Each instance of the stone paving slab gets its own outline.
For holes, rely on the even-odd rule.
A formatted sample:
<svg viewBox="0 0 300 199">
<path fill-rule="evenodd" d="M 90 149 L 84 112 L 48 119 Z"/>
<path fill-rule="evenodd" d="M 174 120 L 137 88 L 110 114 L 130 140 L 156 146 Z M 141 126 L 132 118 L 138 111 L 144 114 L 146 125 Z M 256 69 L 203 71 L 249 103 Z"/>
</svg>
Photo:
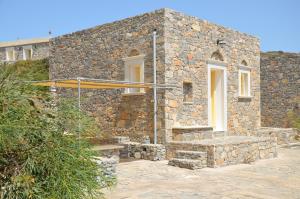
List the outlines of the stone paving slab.
<svg viewBox="0 0 300 199">
<path fill-rule="evenodd" d="M 118 185 L 110 190 L 105 190 L 107 199 L 202 199 L 253 199 L 300 199 L 300 145 L 290 149 L 280 148 L 278 158 L 262 160 L 252 164 L 235 165 L 221 168 L 206 168 L 199 170 L 190 170 L 169 166 L 167 165 L 167 161 L 152 162 L 152 161 L 141 160 L 132 162 L 120 163 L 117 168 L 118 178 Z"/>
</svg>

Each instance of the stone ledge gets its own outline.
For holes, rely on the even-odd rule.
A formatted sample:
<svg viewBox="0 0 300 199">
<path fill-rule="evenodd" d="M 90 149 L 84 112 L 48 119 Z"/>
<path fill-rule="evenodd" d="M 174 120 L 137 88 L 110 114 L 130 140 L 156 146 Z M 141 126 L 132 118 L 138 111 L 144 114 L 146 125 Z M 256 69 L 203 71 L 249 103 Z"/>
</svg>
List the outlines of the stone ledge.
<svg viewBox="0 0 300 199">
<path fill-rule="evenodd" d="M 183 168 L 194 170 L 199 169 L 206 167 L 206 161 L 199 160 L 183 159 L 174 158 L 172 159 L 168 162 L 168 165 L 174 166 L 178 167 Z"/>
<path fill-rule="evenodd" d="M 92 147 L 92 150 L 95 151 L 110 150 L 119 149 L 123 149 L 124 147 L 125 146 L 115 145 L 100 145 Z"/>
<path fill-rule="evenodd" d="M 180 127 L 173 127 L 172 130 L 172 139 L 176 141 L 189 141 L 198 140 L 209 139 L 213 137 L 213 129 L 212 127 L 204 126 L 184 126 Z"/>
<path fill-rule="evenodd" d="M 191 141 L 171 141 L 167 143 L 170 144 L 184 144 L 201 145 L 205 146 L 209 145 L 214 146 L 230 144 L 232 144 L 251 143 L 255 142 L 257 143 L 263 141 L 271 140 L 275 140 L 277 138 L 263 137 L 245 136 L 227 136 L 223 137 L 220 137 L 212 139 L 207 139 Z"/>
<path fill-rule="evenodd" d="M 197 130 L 206 131 L 213 130 L 213 128 L 209 126 L 176 126 L 171 129 L 173 130 Z"/>
<path fill-rule="evenodd" d="M 196 151 L 191 151 L 177 150 L 176 153 L 176 158 L 181 159 L 193 159 L 197 160 L 196 159 L 200 160 L 204 159 L 205 161 L 207 158 L 207 154 L 206 152 Z"/>
</svg>

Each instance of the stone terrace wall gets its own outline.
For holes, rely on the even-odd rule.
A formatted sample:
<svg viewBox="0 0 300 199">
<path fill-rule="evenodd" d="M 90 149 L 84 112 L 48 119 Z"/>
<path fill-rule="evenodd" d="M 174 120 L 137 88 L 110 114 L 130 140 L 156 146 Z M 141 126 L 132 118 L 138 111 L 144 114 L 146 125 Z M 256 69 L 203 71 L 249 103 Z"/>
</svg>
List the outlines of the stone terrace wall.
<svg viewBox="0 0 300 199">
<path fill-rule="evenodd" d="M 164 83 L 164 9 L 115 22 L 102 25 L 54 38 L 50 42 L 50 68 L 51 78 L 76 78 L 77 76 L 113 80 L 124 80 L 125 65 L 122 59 L 128 56 L 131 50 L 135 49 L 145 55 L 144 66 L 144 74 L 145 82 L 149 83 L 153 82 L 153 73 L 152 34 L 155 28 L 157 32 L 157 83 Z M 153 100 L 152 90 L 146 90 L 146 94 L 142 95 L 123 95 L 123 89 L 115 89 L 113 90 L 83 90 L 82 94 L 85 99 L 83 103 L 83 108 L 95 116 L 100 126 L 103 133 L 118 135 L 129 136 L 132 141 L 142 141 L 143 137 L 148 135 L 153 140 Z M 158 129 L 159 142 L 164 141 L 163 132 L 164 128 L 163 111 L 163 93 L 160 89 L 158 92 Z M 75 91 L 68 91 L 64 90 L 62 94 L 71 93 L 76 94 Z"/>
<path fill-rule="evenodd" d="M 211 55 L 217 51 L 223 56 L 224 60 L 221 64 L 225 64 L 227 68 L 228 127 L 228 131 L 233 134 L 252 134 L 253 129 L 260 126 L 260 70 L 259 66 L 260 56 L 260 44 L 257 38 L 217 25 L 170 10 L 166 10 L 166 31 L 165 35 L 166 45 L 166 63 L 165 82 L 168 84 L 176 84 L 178 88 L 166 92 L 166 105 L 165 109 L 166 115 L 166 120 L 167 138 L 171 141 L 172 132 L 171 128 L 175 126 L 204 126 L 208 125 L 208 87 L 207 83 L 208 79 L 208 61 L 212 61 Z M 251 99 L 244 100 L 238 99 L 238 69 L 244 59 L 251 68 Z M 193 92 L 193 101 L 187 103 L 183 102 L 183 81 L 192 82 Z M 227 43 L 221 47 L 216 44 L 218 39 L 222 39 Z"/>
<path fill-rule="evenodd" d="M 261 120 L 262 126 L 279 127 L 290 127 L 287 116 L 287 111 L 292 110 L 300 116 L 300 53 L 269 52 L 265 53 L 261 53 Z"/>
<path fill-rule="evenodd" d="M 277 157 L 277 143 L 276 138 L 259 137 L 247 136 L 228 136 L 224 138 L 219 138 L 194 142 L 184 142 L 172 141 L 167 144 L 167 159 L 170 159 L 176 156 L 176 152 L 179 150 L 190 151 L 196 151 L 207 152 L 207 167 L 219 167 L 238 164 L 246 163 L 250 163 L 255 161 L 259 159 L 265 159 Z"/>
<path fill-rule="evenodd" d="M 49 43 L 47 42 L 43 43 L 42 43 L 23 45 L 26 46 L 31 45 L 32 47 L 32 59 L 35 60 L 46 58 L 49 56 Z M 23 50 L 22 46 L 13 46 L 13 47 L 15 51 L 15 59 L 16 61 L 23 60 Z M 6 49 L 5 47 L 1 47 L 0 50 L 0 61 L 6 61 Z"/>
<path fill-rule="evenodd" d="M 262 127 L 258 129 L 257 130 L 257 136 L 262 137 L 270 137 L 277 138 L 277 144 L 280 145 L 284 145 L 296 143 L 300 141 L 300 131 L 294 128 L 280 128 L 266 127 Z"/>
</svg>

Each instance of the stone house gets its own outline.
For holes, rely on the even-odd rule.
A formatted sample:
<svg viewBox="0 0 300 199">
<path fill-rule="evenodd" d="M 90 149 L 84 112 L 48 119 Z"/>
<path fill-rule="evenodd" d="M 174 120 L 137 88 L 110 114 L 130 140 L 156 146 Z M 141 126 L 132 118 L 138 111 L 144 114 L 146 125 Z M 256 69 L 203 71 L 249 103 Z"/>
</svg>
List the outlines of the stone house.
<svg viewBox="0 0 300 199">
<path fill-rule="evenodd" d="M 263 120 L 264 124 L 276 125 L 277 120 L 271 122 L 265 119 L 271 112 L 265 108 L 272 103 L 269 99 L 278 91 L 273 79 L 278 73 L 285 85 L 285 78 L 298 79 L 297 67 L 292 59 L 290 69 L 297 72 L 293 77 L 282 71 L 282 62 L 279 70 L 273 68 L 281 58 L 275 57 L 260 56 L 260 41 L 255 37 L 168 9 L 162 9 L 152 12 L 60 36 L 50 39 L 19 40 L 14 42 L 0 42 L 0 60 L 6 62 L 21 60 L 49 58 L 50 82 L 43 83 L 52 86 L 53 80 L 82 77 L 106 81 L 131 82 L 153 86 L 149 87 L 141 87 L 105 89 L 81 89 L 82 102 L 81 107 L 95 117 L 103 133 L 115 136 L 110 140 L 122 146 L 104 145 L 96 146 L 97 150 L 101 148 L 101 154 L 110 157 L 115 155 L 153 160 L 170 159 L 170 165 L 194 169 L 252 162 L 258 159 L 277 157 L 277 144 L 288 144 L 295 141 L 297 132 L 292 129 L 261 127 L 261 100 L 262 98 Z M 59 96 L 76 98 L 79 93 L 77 89 L 59 88 L 54 89 Z M 155 143 L 157 137 L 159 144 L 147 144 L 148 140 Z M 98 139 L 90 139 L 95 144 L 100 144 Z M 285 108 L 281 107 L 277 113 L 281 114 Z M 156 129 L 159 136 L 155 136 Z M 263 93 L 261 98 L 261 86 Z M 294 91 L 287 89 L 289 93 Z"/>
<path fill-rule="evenodd" d="M 158 143 L 166 143 L 179 137 L 188 140 L 198 139 L 196 134 L 185 134 L 185 132 L 196 132 L 209 130 L 212 126 L 215 135 L 256 135 L 256 131 L 260 126 L 260 44 L 258 38 L 168 9 L 161 9 L 156 11 L 60 36 L 50 39 L 50 52 L 49 56 L 50 68 L 50 79 L 85 77 L 112 80 L 121 80 L 150 83 L 154 82 L 153 75 L 153 54 L 156 53 L 157 83 L 162 84 L 173 85 L 171 89 L 157 89 L 158 108 L 157 115 Z M 132 140 L 141 141 L 148 135 L 153 142 L 154 121 L 153 116 L 153 89 L 135 89 L 89 90 L 82 91 L 86 99 L 82 106 L 95 116 L 103 131 L 115 135 L 129 136 Z M 157 34 L 155 50 L 153 46 L 153 32 Z M 66 89 L 64 93 L 73 92 Z"/>
<path fill-rule="evenodd" d="M 22 60 L 33 60 L 47 58 L 49 55 L 49 38 L 36 38 L 34 39 L 20 40 L 5 42 L 0 42 L 0 62 L 12 62 Z"/>
</svg>

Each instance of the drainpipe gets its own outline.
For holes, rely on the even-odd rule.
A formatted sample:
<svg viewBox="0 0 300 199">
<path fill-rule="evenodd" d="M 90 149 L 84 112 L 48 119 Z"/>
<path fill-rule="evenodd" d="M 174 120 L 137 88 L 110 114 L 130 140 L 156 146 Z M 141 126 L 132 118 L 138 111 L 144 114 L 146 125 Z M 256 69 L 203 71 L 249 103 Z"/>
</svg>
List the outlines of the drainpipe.
<svg viewBox="0 0 300 199">
<path fill-rule="evenodd" d="M 81 112 L 81 77 L 77 77 L 78 91 L 78 144 L 80 149 L 81 130 L 81 117 L 80 119 L 81 115 L 80 116 Z"/>
<path fill-rule="evenodd" d="M 156 77 L 156 30 L 154 30 L 153 35 L 153 89 L 154 107 L 154 139 L 154 144 L 157 144 L 157 98 Z"/>
</svg>

